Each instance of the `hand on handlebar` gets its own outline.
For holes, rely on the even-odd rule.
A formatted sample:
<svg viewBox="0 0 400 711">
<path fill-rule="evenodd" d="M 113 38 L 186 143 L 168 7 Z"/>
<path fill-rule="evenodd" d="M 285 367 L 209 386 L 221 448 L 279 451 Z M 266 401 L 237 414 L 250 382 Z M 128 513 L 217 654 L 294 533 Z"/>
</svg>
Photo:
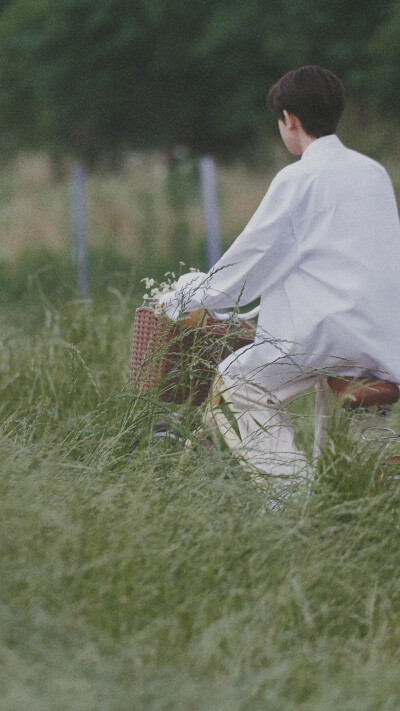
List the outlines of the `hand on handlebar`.
<svg viewBox="0 0 400 711">
<path fill-rule="evenodd" d="M 190 309 L 190 302 L 203 283 L 206 275 L 201 272 L 191 272 L 181 276 L 177 281 L 175 290 L 162 295 L 159 300 L 159 304 L 163 307 L 166 313 L 172 320 L 176 321 L 180 314 Z M 200 308 L 197 304 L 194 308 Z"/>
</svg>

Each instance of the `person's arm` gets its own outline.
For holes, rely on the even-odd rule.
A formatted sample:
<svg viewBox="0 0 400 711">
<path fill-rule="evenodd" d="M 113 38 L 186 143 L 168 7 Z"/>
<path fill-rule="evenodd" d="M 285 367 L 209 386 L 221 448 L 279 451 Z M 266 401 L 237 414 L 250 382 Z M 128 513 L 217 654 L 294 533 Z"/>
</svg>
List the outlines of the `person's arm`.
<svg viewBox="0 0 400 711">
<path fill-rule="evenodd" d="M 178 280 L 175 294 L 161 300 L 167 307 L 167 314 L 177 317 L 179 313 L 203 308 L 222 309 L 245 305 L 257 298 L 281 279 L 289 272 L 297 255 L 297 248 L 291 218 L 285 209 L 275 199 L 272 191 L 269 191 L 245 229 L 221 258 L 207 274 L 196 274 L 184 275 Z"/>
</svg>

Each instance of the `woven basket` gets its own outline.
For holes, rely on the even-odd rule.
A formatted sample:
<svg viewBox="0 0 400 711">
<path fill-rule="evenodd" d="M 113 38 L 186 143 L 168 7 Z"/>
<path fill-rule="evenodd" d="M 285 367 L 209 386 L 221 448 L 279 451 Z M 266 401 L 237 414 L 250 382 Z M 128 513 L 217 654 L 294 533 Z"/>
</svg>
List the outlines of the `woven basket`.
<svg viewBox="0 0 400 711">
<path fill-rule="evenodd" d="M 179 404 L 188 401 L 195 405 L 199 405 L 207 398 L 211 383 L 216 373 L 217 366 L 226 356 L 239 348 L 254 343 L 255 327 L 247 322 L 242 322 L 236 329 L 232 322 L 223 322 L 213 319 L 207 311 L 203 310 L 187 313 L 177 324 L 164 315 L 158 316 L 151 307 L 139 307 L 135 314 L 132 353 L 131 382 L 143 392 L 156 388 L 160 397 L 164 401 Z"/>
</svg>

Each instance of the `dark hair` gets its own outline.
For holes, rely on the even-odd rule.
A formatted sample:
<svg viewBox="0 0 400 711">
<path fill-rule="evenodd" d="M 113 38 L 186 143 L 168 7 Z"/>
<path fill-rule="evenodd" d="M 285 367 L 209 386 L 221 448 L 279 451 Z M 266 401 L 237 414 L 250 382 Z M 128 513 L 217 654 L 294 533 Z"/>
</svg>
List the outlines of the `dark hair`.
<svg viewBox="0 0 400 711">
<path fill-rule="evenodd" d="M 318 66 L 305 66 L 295 70 L 289 71 L 275 84 L 271 88 L 267 96 L 267 105 L 278 119 L 284 120 L 284 109 L 296 116 L 300 121 L 306 133 L 317 138 L 334 133 L 339 122 L 344 106 L 344 90 L 342 82 L 334 73 Z"/>
</svg>

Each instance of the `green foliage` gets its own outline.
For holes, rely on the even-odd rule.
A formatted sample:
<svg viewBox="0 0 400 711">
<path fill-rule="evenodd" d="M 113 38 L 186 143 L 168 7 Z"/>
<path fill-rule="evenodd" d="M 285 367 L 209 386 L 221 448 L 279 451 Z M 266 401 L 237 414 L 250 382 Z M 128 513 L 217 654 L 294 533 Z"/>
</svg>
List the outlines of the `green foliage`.
<svg viewBox="0 0 400 711">
<path fill-rule="evenodd" d="M 370 43 L 370 51 L 374 58 L 374 71 L 371 77 L 371 90 L 375 92 L 380 103 L 380 107 L 386 112 L 390 114 L 394 111 L 398 116 L 399 110 L 399 65 L 400 57 L 399 50 L 400 28 L 400 13 L 398 3 L 392 3 L 385 22 L 379 26 Z"/>
<path fill-rule="evenodd" d="M 244 3 L 239 0 L 193 0 L 190 4 L 176 0 L 62 0 L 52 3 L 42 0 L 11 0 L 0 5 L 0 112 L 1 146 L 3 154 L 21 146 L 45 146 L 55 150 L 72 150 L 90 163 L 100 155 L 127 146 L 161 146 L 169 150 L 176 144 L 183 144 L 194 150 L 229 156 L 254 144 L 265 121 L 264 97 L 271 83 L 287 70 L 303 64 L 315 63 L 327 66 L 341 75 L 350 96 L 389 99 L 397 108 L 398 42 L 398 7 L 392 0 L 349 2 L 342 0 L 329 4 L 322 0 L 293 3 L 289 0 L 254 0 Z"/>
</svg>

